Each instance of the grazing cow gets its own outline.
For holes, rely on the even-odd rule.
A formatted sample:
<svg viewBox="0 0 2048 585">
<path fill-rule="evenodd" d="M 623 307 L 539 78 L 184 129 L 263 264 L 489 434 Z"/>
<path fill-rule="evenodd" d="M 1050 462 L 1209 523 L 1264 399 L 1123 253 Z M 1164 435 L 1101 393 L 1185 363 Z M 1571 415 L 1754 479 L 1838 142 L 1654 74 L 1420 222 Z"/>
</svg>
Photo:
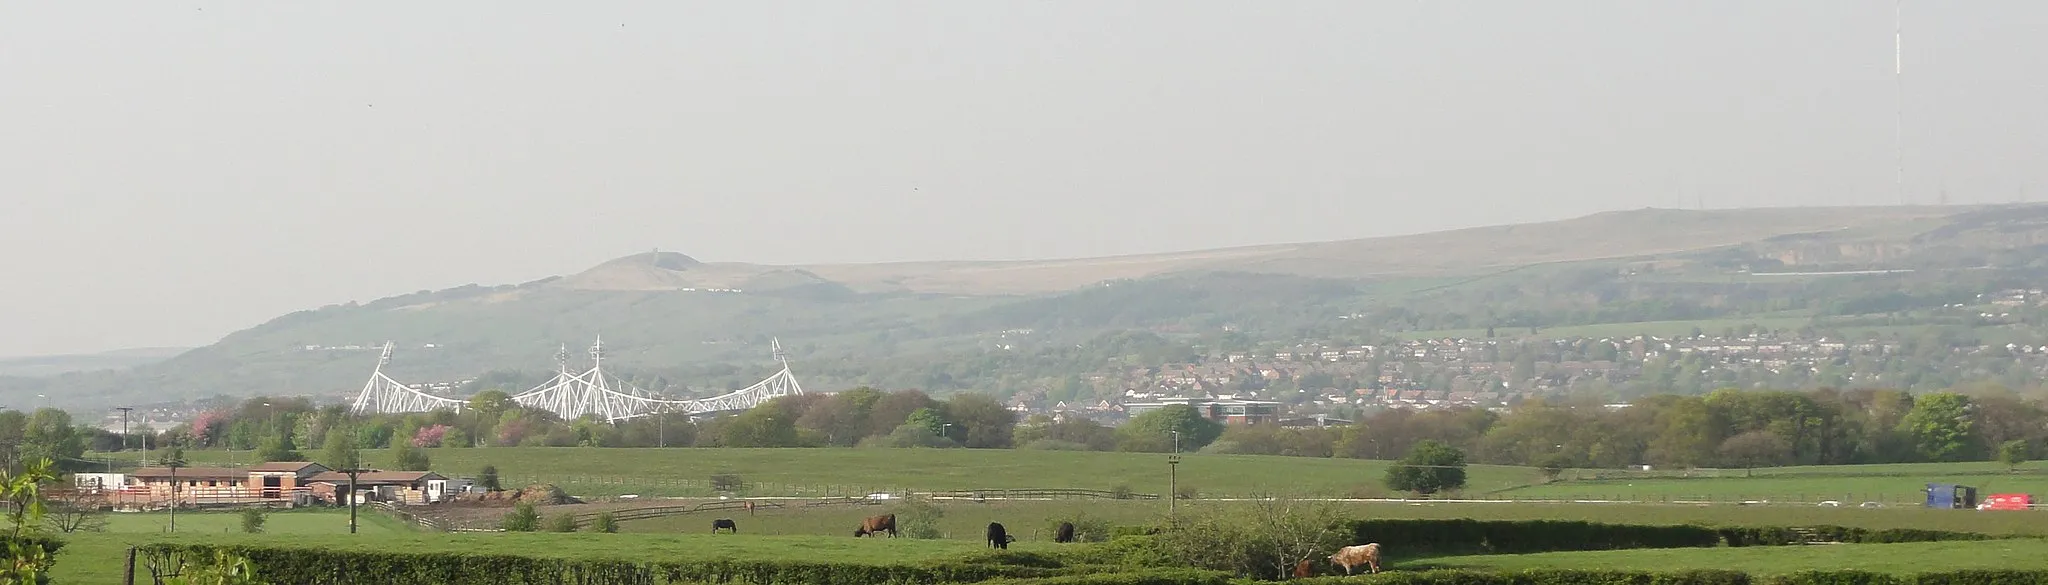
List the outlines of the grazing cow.
<svg viewBox="0 0 2048 585">
<path fill-rule="evenodd" d="M 1292 574 L 1296 578 L 1308 578 L 1313 576 L 1311 560 L 1303 559 L 1297 563 Z"/>
<path fill-rule="evenodd" d="M 1351 574 L 1354 567 L 1362 564 L 1367 565 L 1372 573 L 1378 573 L 1380 569 L 1380 546 L 1377 542 L 1363 545 L 1343 547 L 1329 558 L 1333 562 L 1344 567 L 1347 575 Z"/>
<path fill-rule="evenodd" d="M 893 513 L 866 518 L 855 532 L 854 536 L 858 537 L 887 532 L 892 539 L 898 535 L 896 524 L 896 519 Z"/>
<path fill-rule="evenodd" d="M 1014 542 L 1015 538 L 1007 534 L 1005 528 L 999 523 L 992 522 L 987 526 L 986 539 L 990 547 L 1006 550 L 1008 544 Z"/>
<path fill-rule="evenodd" d="M 1075 541 L 1075 526 L 1070 522 L 1061 522 L 1058 526 L 1055 538 L 1055 542 L 1060 543 L 1070 543 Z"/>
<path fill-rule="evenodd" d="M 720 529 L 728 530 L 735 534 L 737 533 L 736 522 L 729 518 L 719 518 L 714 521 L 713 534 L 718 533 Z"/>
</svg>

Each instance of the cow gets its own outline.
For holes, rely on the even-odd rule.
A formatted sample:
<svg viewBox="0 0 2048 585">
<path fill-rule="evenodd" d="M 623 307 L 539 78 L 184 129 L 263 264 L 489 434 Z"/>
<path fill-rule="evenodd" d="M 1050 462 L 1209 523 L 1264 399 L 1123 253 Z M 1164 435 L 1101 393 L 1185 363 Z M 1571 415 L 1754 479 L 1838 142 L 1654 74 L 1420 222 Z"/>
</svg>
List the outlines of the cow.
<svg viewBox="0 0 2048 585">
<path fill-rule="evenodd" d="M 1294 568 L 1293 575 L 1296 578 L 1308 578 L 1313 576 L 1311 561 L 1307 559 L 1303 559 L 1298 562 Z"/>
<path fill-rule="evenodd" d="M 887 532 L 892 539 L 898 535 L 896 524 L 896 519 L 893 513 L 866 518 L 853 534 L 858 537 Z"/>
<path fill-rule="evenodd" d="M 751 501 L 743 501 L 743 508 L 748 512 L 750 516 L 754 515 L 756 510 L 756 504 Z"/>
<path fill-rule="evenodd" d="M 1068 543 L 1075 542 L 1075 526 L 1070 522 L 1062 522 L 1058 525 L 1054 542 L 1061 543 Z"/>
<path fill-rule="evenodd" d="M 1005 528 L 999 523 L 992 522 L 987 526 L 986 538 L 988 545 L 993 548 L 1006 549 L 1008 544 L 1014 542 L 1015 538 L 1007 534 Z"/>
<path fill-rule="evenodd" d="M 737 533 L 736 522 L 729 518 L 719 518 L 714 520 L 712 533 L 716 534 L 720 529 L 728 530 L 735 534 Z"/>
<path fill-rule="evenodd" d="M 1378 573 L 1380 569 L 1380 546 L 1377 542 L 1369 544 L 1343 547 L 1330 557 L 1331 562 L 1344 567 L 1347 575 L 1352 574 L 1353 568 L 1362 564 L 1368 566 L 1371 573 Z"/>
</svg>

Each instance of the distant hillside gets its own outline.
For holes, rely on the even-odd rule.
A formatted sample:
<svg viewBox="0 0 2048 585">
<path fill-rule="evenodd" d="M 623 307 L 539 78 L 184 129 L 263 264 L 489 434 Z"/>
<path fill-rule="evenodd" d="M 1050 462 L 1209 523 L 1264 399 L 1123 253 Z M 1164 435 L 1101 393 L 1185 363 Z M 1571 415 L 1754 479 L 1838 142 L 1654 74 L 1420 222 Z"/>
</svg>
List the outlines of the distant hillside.
<svg viewBox="0 0 2048 585">
<path fill-rule="evenodd" d="M 738 387 L 770 372 L 767 341 L 780 337 L 807 383 L 825 388 L 863 382 L 926 387 L 1005 389 L 1041 384 L 1048 372 L 1070 367 L 1023 356 L 1032 351 L 1064 351 L 1099 335 L 1139 329 L 1210 344 L 1505 326 L 1530 329 L 1591 323 L 1724 318 L 1768 312 L 1822 315 L 1940 303 L 2048 269 L 2048 205 L 1963 207 L 1798 208 L 1698 211 L 1652 209 L 1605 213 L 1556 222 L 1466 229 L 1417 235 L 1104 258 L 1013 262 L 922 262 L 852 265 L 781 266 L 702 262 L 675 252 L 640 253 L 602 263 L 582 272 L 515 285 L 474 285 L 291 313 L 162 362 L 134 361 L 131 372 L 89 372 L 82 366 L 46 379 L 56 366 L 44 362 L 1 371 L 0 396 L 54 392 L 81 404 L 148 397 L 262 393 L 346 395 L 359 387 L 376 359 L 373 348 L 389 339 L 401 347 L 388 371 L 405 381 L 455 381 L 501 370 L 544 371 L 564 343 L 576 355 L 601 332 L 613 361 L 642 387 L 677 394 L 702 394 Z M 1879 281 L 1747 280 L 1749 273 L 1918 269 Z"/>
<path fill-rule="evenodd" d="M 43 377 L 84 371 L 122 369 L 161 362 L 184 352 L 190 348 L 138 348 L 90 354 L 78 354 L 14 357 L 0 357 L 0 376 Z"/>
</svg>

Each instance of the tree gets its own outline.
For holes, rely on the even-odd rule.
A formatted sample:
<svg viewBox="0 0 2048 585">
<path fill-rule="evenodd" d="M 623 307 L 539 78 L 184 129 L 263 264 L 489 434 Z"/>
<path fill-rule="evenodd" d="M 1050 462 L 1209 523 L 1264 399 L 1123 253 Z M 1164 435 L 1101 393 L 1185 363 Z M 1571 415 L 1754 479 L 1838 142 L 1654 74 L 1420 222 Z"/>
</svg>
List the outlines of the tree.
<svg viewBox="0 0 2048 585">
<path fill-rule="evenodd" d="M 53 461 L 58 471 L 81 463 L 85 448 L 84 436 L 73 426 L 73 420 L 67 411 L 51 408 L 41 408 L 28 418 L 23 435 L 20 460 L 31 461 L 40 458 L 47 458 Z"/>
<path fill-rule="evenodd" d="M 23 538 L 24 532 L 34 531 L 43 521 L 45 508 L 40 485 L 57 480 L 52 461 L 46 457 L 25 461 L 21 473 L 11 473 L 0 469 L 0 498 L 7 506 L 6 516 L 12 525 L 12 533 L 6 544 L 11 562 L 0 564 L 0 581 L 15 583 L 41 583 L 46 581 L 48 569 L 53 562 L 51 551 L 36 543 Z"/>
<path fill-rule="evenodd" d="M 395 467 L 403 471 L 429 471 L 431 465 L 429 457 L 424 450 L 416 447 L 410 441 L 399 441 L 394 450 Z"/>
<path fill-rule="evenodd" d="M 1441 491 L 1462 488 L 1466 482 L 1466 454 L 1457 448 L 1435 440 L 1424 440 L 1417 443 L 1402 460 L 1388 470 L 1385 482 L 1389 489 L 1424 494 L 1433 494 Z"/>
<path fill-rule="evenodd" d="M 1012 446 L 1013 433 L 1016 425 L 1016 413 L 988 394 L 968 392 L 952 395 L 943 406 L 945 418 L 954 424 L 953 433 L 967 448 L 988 449 L 1008 448 Z"/>
<path fill-rule="evenodd" d="M 1933 393 L 1920 396 L 1914 400 L 1912 410 L 1908 412 L 1901 423 L 1902 429 L 1912 440 L 1919 455 L 1929 461 L 1945 462 L 1962 460 L 1971 455 L 1970 448 L 1973 443 L 1973 420 L 1970 414 L 1970 400 L 1963 395 L 1952 393 Z"/>
<path fill-rule="evenodd" d="M 494 492 L 502 490 L 498 469 L 493 465 L 487 464 L 479 471 L 476 484 L 484 490 Z"/>
<path fill-rule="evenodd" d="M 338 470 L 360 468 L 362 464 L 361 454 L 351 428 L 343 425 L 330 429 L 323 441 L 323 453 L 319 463 L 331 469 Z"/>
<path fill-rule="evenodd" d="M 919 408 L 908 415 L 903 423 L 899 428 L 906 427 L 922 430 L 934 436 L 945 436 L 945 420 L 935 408 Z"/>
<path fill-rule="evenodd" d="M 1783 463 L 1791 459 L 1791 447 L 1782 437 L 1769 431 L 1759 430 L 1739 434 L 1724 441 L 1718 449 L 1723 458 L 1745 469 L 1745 476 L 1749 475 L 1751 469 L 1761 466 L 1771 466 Z"/>
<path fill-rule="evenodd" d="M 798 439 L 794 419 L 773 409 L 755 408 L 734 417 L 721 428 L 725 447 L 797 447 Z"/>
<path fill-rule="evenodd" d="M 1225 429 L 1224 425 L 1204 417 L 1192 406 L 1175 404 L 1138 414 L 1117 430 L 1120 451 L 1165 452 L 1174 450 L 1175 432 L 1178 431 L 1179 449 L 1184 452 L 1198 451 L 1221 436 Z"/>
<path fill-rule="evenodd" d="M 108 524 L 106 513 L 107 501 L 104 495 L 86 490 L 66 490 L 52 497 L 47 508 L 45 519 L 49 527 L 61 533 L 86 532 L 103 532 Z"/>
<path fill-rule="evenodd" d="M 2030 459 L 2030 449 L 2028 441 L 2024 439 L 2015 439 L 2001 444 L 1998 453 L 1999 461 L 2007 466 L 2009 470 L 2016 471 L 2018 467 Z"/>
<path fill-rule="evenodd" d="M 256 456 L 259 461 L 264 462 L 287 461 L 303 461 L 305 457 L 294 445 L 289 434 L 272 437 L 264 441 L 262 448 L 257 451 Z"/>
</svg>

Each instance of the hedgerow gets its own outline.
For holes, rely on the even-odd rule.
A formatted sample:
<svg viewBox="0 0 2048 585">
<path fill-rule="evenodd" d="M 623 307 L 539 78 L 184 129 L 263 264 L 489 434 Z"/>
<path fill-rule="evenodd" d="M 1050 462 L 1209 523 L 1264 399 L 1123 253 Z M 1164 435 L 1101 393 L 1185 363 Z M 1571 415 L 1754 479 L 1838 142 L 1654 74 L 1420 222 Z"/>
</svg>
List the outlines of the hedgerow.
<svg viewBox="0 0 2048 585">
<path fill-rule="evenodd" d="M 1514 554 L 1544 552 L 1657 548 L 1713 547 L 1722 543 L 1722 535 L 1712 528 L 1683 525 L 1631 525 L 1555 520 L 1490 521 L 1465 519 L 1435 520 L 1371 519 L 1347 522 L 1344 530 L 1355 543 L 1378 542 L 1398 545 L 1406 554 Z"/>
</svg>

